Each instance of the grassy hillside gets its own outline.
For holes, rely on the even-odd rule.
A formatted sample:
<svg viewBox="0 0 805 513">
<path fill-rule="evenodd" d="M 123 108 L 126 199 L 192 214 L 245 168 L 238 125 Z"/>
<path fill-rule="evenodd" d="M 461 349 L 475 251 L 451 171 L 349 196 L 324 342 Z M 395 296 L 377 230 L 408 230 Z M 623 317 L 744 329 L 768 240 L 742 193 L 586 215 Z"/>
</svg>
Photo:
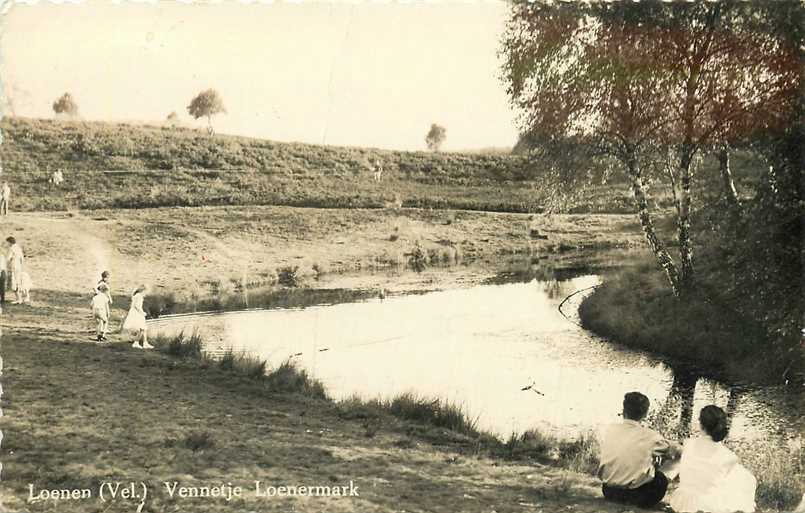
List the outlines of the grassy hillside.
<svg viewBox="0 0 805 513">
<path fill-rule="evenodd" d="M 551 192 L 540 179 L 540 171 L 532 168 L 522 156 L 481 153 L 445 153 L 407 152 L 288 143 L 221 135 L 213 137 L 193 129 L 105 123 L 6 118 L 0 124 L 4 138 L 1 151 L 5 178 L 12 184 L 15 210 L 47 210 L 217 205 L 281 205 L 338 208 L 394 206 L 467 209 L 512 212 L 539 212 Z M 571 211 L 630 212 L 628 192 L 623 187 L 600 188 L 595 194 L 567 207 Z M 52 171 L 63 168 L 66 181 L 59 189 L 47 183 Z M 385 171 L 381 183 L 373 180 L 370 161 L 380 160 Z"/>
</svg>

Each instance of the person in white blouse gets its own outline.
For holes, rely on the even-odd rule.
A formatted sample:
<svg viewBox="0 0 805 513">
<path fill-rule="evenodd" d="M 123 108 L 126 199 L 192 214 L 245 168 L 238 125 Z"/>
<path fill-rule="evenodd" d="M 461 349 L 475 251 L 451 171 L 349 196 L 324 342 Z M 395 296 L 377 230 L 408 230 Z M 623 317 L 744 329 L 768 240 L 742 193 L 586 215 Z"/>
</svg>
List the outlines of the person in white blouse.
<svg viewBox="0 0 805 513">
<path fill-rule="evenodd" d="M 740 464 L 737 456 L 722 443 L 728 433 L 728 423 L 726 413 L 720 408 L 714 405 L 709 405 L 700 410 L 699 421 L 704 435 L 692 438 L 685 442 L 679 467 L 680 485 L 670 498 L 670 506 L 678 513 L 691 512 L 724 513 L 732 513 L 736 512 L 751 513 L 755 511 L 755 494 L 757 483 L 756 479 L 745 467 Z"/>
<path fill-rule="evenodd" d="M 15 291 L 15 303 L 21 303 L 21 290 L 23 274 L 24 256 L 23 251 L 13 236 L 5 238 L 9 248 L 7 257 L 10 274 L 11 289 Z"/>
</svg>

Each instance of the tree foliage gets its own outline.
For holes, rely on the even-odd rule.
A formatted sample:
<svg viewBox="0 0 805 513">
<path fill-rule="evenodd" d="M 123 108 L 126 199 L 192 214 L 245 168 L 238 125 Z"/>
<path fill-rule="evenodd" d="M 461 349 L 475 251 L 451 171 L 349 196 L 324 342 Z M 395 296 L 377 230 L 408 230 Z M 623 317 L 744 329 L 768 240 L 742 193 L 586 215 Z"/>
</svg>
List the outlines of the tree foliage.
<svg viewBox="0 0 805 513">
<path fill-rule="evenodd" d="M 631 182 L 638 217 L 652 251 L 676 294 L 692 289 L 694 275 L 691 222 L 696 157 L 713 144 L 750 137 L 757 128 L 776 129 L 783 125 L 799 83 L 799 47 L 769 28 L 773 26 L 778 4 L 785 3 L 789 8 L 798 2 L 761 3 L 724 0 L 715 2 L 663 2 L 658 0 L 588 4 L 572 2 L 534 3 L 519 0 L 513 3 L 503 42 L 503 77 L 513 106 L 519 111 L 522 132 L 532 138 L 555 142 L 569 138 L 582 139 L 598 153 L 615 157 Z M 660 172 L 668 177 L 675 199 L 679 256 L 675 260 L 655 231 L 645 185 L 650 174 Z"/>
<path fill-rule="evenodd" d="M 73 117 L 78 114 L 78 106 L 70 93 L 65 93 L 53 103 L 52 108 L 56 114 L 64 114 Z"/>
<path fill-rule="evenodd" d="M 446 138 L 446 128 L 435 123 L 431 125 L 431 126 L 429 131 L 426 136 L 425 141 L 428 149 L 435 152 L 439 151 L 441 146 Z"/>
<path fill-rule="evenodd" d="M 212 89 L 208 89 L 201 92 L 193 98 L 189 106 L 187 107 L 188 113 L 196 119 L 203 117 L 207 118 L 209 127 L 212 128 L 211 117 L 221 113 L 226 113 L 222 98 L 216 90 Z"/>
</svg>

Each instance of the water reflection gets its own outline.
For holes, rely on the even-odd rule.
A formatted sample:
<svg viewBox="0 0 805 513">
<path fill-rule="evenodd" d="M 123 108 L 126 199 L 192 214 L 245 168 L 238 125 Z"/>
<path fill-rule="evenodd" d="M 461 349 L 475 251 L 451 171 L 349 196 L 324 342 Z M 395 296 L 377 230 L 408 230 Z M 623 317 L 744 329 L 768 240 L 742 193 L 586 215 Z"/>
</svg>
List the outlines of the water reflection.
<svg viewBox="0 0 805 513">
<path fill-rule="evenodd" d="M 618 420 L 623 393 L 639 389 L 652 400 L 654 420 L 664 429 L 685 437 L 692 431 L 699 408 L 712 403 L 727 407 L 733 426 L 731 437 L 746 444 L 771 435 L 793 436 L 802 430 L 801 408 L 786 406 L 786 392 L 772 389 L 740 390 L 698 375 L 694 370 L 658 359 L 646 353 L 619 348 L 570 323 L 557 308 L 566 296 L 599 283 L 596 275 L 559 279 L 555 274 L 523 283 L 508 275 L 499 277 L 495 284 L 379 299 L 374 291 L 317 291 L 314 296 L 328 306 L 293 307 L 302 301 L 301 295 L 284 299 L 270 295 L 271 303 L 284 309 L 234 312 L 218 315 L 180 317 L 159 322 L 153 328 L 167 332 L 200 328 L 209 348 L 228 347 L 257 355 L 275 366 L 291 357 L 324 382 L 333 397 L 390 397 L 410 390 L 425 396 L 445 398 L 463 404 L 471 416 L 477 417 L 480 427 L 502 435 L 539 426 L 567 437 Z M 577 295 L 563 307 L 573 310 L 582 296 Z M 254 296 L 239 299 L 254 306 Z M 791 400 L 801 403 L 801 393 Z"/>
</svg>

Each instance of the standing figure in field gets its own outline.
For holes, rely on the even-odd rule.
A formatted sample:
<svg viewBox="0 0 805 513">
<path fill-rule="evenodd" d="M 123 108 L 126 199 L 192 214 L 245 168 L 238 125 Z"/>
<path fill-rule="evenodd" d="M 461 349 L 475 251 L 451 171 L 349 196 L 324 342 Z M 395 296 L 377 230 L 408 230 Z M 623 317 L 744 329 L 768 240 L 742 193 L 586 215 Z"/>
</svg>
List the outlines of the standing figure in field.
<svg viewBox="0 0 805 513">
<path fill-rule="evenodd" d="M 737 456 L 721 443 L 728 435 L 728 419 L 725 411 L 714 405 L 707 405 L 700 411 L 699 419 L 702 435 L 688 440 L 685 444 L 679 468 L 680 484 L 671 497 L 670 506 L 679 513 L 702 511 L 712 513 L 732 513 L 736 511 L 750 513 L 755 511 L 755 494 L 757 483 L 756 478 L 744 467 L 740 464 Z"/>
<path fill-rule="evenodd" d="M 382 177 L 383 169 L 381 162 L 379 160 L 375 160 L 374 168 L 373 177 L 375 181 L 380 182 Z"/>
<path fill-rule="evenodd" d="M 11 196 L 11 191 L 10 187 L 7 182 L 3 182 L 2 188 L 0 188 L 0 215 L 7 215 Z"/>
<path fill-rule="evenodd" d="M 601 489 L 606 500 L 637 506 L 643 508 L 651 508 L 660 502 L 665 495 L 668 485 L 668 480 L 664 473 L 658 468 L 660 459 L 676 460 L 681 452 L 677 444 L 668 441 L 658 433 L 641 425 L 649 410 L 649 399 L 638 391 L 625 394 L 623 402 L 623 422 L 611 426 L 604 434 L 601 444 L 600 465 L 598 474 L 603 483 Z"/>
<path fill-rule="evenodd" d="M 147 342 L 146 321 L 146 315 L 143 306 L 145 296 L 147 289 L 146 285 L 141 285 L 133 292 L 130 308 L 122 327 L 122 330 L 133 335 L 133 340 L 132 347 L 142 349 L 150 349 L 154 347 Z"/>
<path fill-rule="evenodd" d="M 94 288 L 96 295 L 103 285 L 104 287 L 104 294 L 108 297 L 110 306 L 113 303 L 111 291 L 111 287 L 110 280 L 111 276 L 109 271 L 107 269 L 101 273 L 101 277 L 99 281 Z"/>
<path fill-rule="evenodd" d="M 97 324 L 96 331 L 97 342 L 107 341 L 106 335 L 108 330 L 111 299 L 107 294 L 109 288 L 102 282 L 97 286 L 96 293 L 91 302 L 93 316 Z"/>
<path fill-rule="evenodd" d="M 18 303 L 30 304 L 30 291 L 33 285 L 30 275 L 24 268 L 20 274 L 20 278 L 18 284 Z"/>
<path fill-rule="evenodd" d="M 55 184 L 53 185 L 59 186 L 63 183 L 64 179 L 62 169 L 57 169 L 59 170 L 54 171 L 50 179 L 50 183 Z"/>
<path fill-rule="evenodd" d="M 8 263 L 6 255 L 0 251 L 0 304 L 5 304 L 5 294 L 8 282 Z"/>
<path fill-rule="evenodd" d="M 16 293 L 15 304 L 21 303 L 21 289 L 23 275 L 24 257 L 23 250 L 12 235 L 5 240 L 9 244 L 9 249 L 7 254 L 8 268 L 10 272 L 10 281 L 11 289 Z"/>
</svg>

